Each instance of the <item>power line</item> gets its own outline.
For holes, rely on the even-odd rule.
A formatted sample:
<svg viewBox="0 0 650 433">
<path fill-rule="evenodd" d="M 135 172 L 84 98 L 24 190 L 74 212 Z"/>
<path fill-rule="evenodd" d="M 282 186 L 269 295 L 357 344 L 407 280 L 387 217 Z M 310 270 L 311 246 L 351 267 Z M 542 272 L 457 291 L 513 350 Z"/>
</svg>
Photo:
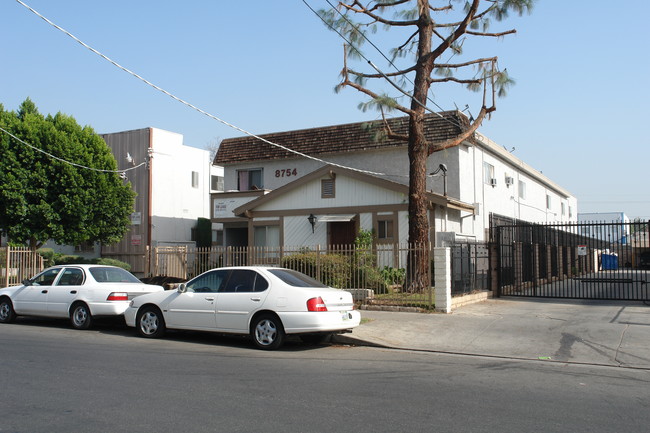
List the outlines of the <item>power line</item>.
<svg viewBox="0 0 650 433">
<path fill-rule="evenodd" d="M 452 122 L 439 113 L 432 110 L 413 96 L 399 87 L 399 86 L 384 73 L 369 59 L 347 38 L 340 32 L 331 25 L 321 16 L 316 12 L 306 0 L 302 0 L 305 5 L 327 26 L 344 40 L 374 69 L 392 86 L 400 92 L 415 102 L 426 110 L 444 119 L 449 122 Z M 383 55 L 379 49 L 371 42 L 372 45 Z M 347 18 L 342 15 L 347 22 L 351 24 Z M 363 37 L 369 40 L 363 33 L 361 33 Z M 336 10 L 339 14 L 340 11 Z M 460 126 L 459 124 L 454 126 Z"/>
<path fill-rule="evenodd" d="M 127 172 L 138 168 L 141 166 L 146 164 L 146 161 L 136 166 L 127 169 L 121 170 L 111 170 L 99 169 L 91 167 L 86 166 L 65 160 L 28 143 L 9 132 L 1 127 L 0 126 L 0 130 L 19 142 L 29 147 L 54 159 L 67 164 L 80 168 L 98 172 L 107 173 L 117 173 L 122 174 Z"/>
<path fill-rule="evenodd" d="M 53 27 L 62 32 L 90 51 L 104 59 L 123 71 L 143 82 L 147 85 L 179 102 L 188 107 L 208 117 L 221 123 L 246 135 L 299 156 L 325 164 L 354 171 L 372 175 L 381 176 L 408 177 L 404 175 L 394 174 L 380 173 L 347 166 L 331 162 L 314 157 L 270 141 L 227 122 L 188 102 L 147 80 L 141 76 L 121 65 L 84 42 L 66 30 L 56 24 L 20 0 L 15 0 L 21 5 Z"/>
<path fill-rule="evenodd" d="M 302 0 L 324 23 L 338 34 L 360 54 L 370 65 L 374 69 L 394 87 L 395 87 L 401 92 L 429 111 L 437 115 L 454 126 L 461 127 L 459 123 L 455 122 L 450 119 L 446 118 L 439 113 L 433 111 L 427 107 L 418 100 L 392 82 L 384 73 L 362 54 L 360 50 L 357 48 L 346 38 L 339 32 L 327 23 L 318 13 L 313 10 L 306 0 Z M 373 47 L 377 50 L 382 57 L 399 73 L 400 70 L 383 52 L 364 32 L 360 32 L 361 36 Z M 354 25 L 345 15 L 328 0 L 325 1 L 332 7 L 349 25 Z M 443 108 L 428 96 L 427 95 L 427 100 L 433 104 L 442 111 L 446 111 Z M 414 86 L 414 82 L 405 74 L 401 75 Z"/>
</svg>

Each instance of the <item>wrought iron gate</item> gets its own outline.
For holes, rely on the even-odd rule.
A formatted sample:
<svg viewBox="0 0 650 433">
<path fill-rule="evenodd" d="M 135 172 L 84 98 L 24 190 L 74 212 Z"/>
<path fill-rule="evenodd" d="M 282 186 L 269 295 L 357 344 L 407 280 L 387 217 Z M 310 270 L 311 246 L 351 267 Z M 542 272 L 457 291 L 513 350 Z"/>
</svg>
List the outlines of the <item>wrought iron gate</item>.
<svg viewBox="0 0 650 433">
<path fill-rule="evenodd" d="M 498 280 L 497 296 L 513 296 L 613 300 L 650 300 L 650 241 L 648 233 L 649 224 L 645 222 L 619 223 L 536 224 L 519 221 L 513 224 L 501 224 L 493 219 L 491 230 L 492 241 L 496 243 Z"/>
</svg>

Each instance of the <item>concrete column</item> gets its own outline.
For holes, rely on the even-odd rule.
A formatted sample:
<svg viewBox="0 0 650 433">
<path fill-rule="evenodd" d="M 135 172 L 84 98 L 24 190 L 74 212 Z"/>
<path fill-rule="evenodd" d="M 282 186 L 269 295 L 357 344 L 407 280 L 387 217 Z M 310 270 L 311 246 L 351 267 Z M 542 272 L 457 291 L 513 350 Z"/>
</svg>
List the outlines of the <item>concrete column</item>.
<svg viewBox="0 0 650 433">
<path fill-rule="evenodd" d="M 451 313 L 451 307 L 452 303 L 451 296 L 451 249 L 447 247 L 436 247 L 433 249 L 434 255 L 435 287 L 435 311 L 447 313 Z"/>
</svg>

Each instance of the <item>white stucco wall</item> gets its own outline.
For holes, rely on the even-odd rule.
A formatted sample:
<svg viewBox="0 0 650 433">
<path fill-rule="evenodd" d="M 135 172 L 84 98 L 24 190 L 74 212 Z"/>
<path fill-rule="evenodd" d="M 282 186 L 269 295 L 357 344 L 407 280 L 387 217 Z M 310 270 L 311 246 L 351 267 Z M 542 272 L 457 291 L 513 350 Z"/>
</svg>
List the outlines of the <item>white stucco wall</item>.
<svg viewBox="0 0 650 433">
<path fill-rule="evenodd" d="M 183 135 L 155 128 L 152 128 L 152 146 L 153 150 L 152 171 L 153 186 L 152 191 L 152 244 L 158 244 L 164 242 L 189 241 L 191 237 L 191 230 L 195 225 L 198 217 L 210 218 L 210 182 L 211 164 L 209 151 L 183 145 Z M 192 172 L 198 172 L 198 187 L 192 187 Z"/>
</svg>

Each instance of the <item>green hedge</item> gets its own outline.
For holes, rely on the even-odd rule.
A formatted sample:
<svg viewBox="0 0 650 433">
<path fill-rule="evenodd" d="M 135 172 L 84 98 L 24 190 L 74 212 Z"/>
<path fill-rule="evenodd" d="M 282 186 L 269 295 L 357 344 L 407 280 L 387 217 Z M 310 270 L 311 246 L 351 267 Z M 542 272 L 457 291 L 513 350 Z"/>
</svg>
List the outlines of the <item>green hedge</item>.
<svg viewBox="0 0 650 433">
<path fill-rule="evenodd" d="M 348 258 L 342 255 L 336 254 L 319 254 L 315 252 L 304 252 L 283 257 L 281 263 L 283 267 L 296 270 L 312 277 L 331 287 L 340 288 L 346 288 L 349 274 L 349 265 Z"/>
<path fill-rule="evenodd" d="M 36 251 L 45 259 L 45 266 L 48 267 L 56 265 L 77 264 L 95 264 L 120 267 L 128 271 L 132 270 L 130 264 L 118 260 L 106 258 L 98 258 L 88 259 L 80 256 L 70 255 L 65 255 L 60 253 L 56 253 L 51 249 L 47 248 L 43 248 Z"/>
</svg>

